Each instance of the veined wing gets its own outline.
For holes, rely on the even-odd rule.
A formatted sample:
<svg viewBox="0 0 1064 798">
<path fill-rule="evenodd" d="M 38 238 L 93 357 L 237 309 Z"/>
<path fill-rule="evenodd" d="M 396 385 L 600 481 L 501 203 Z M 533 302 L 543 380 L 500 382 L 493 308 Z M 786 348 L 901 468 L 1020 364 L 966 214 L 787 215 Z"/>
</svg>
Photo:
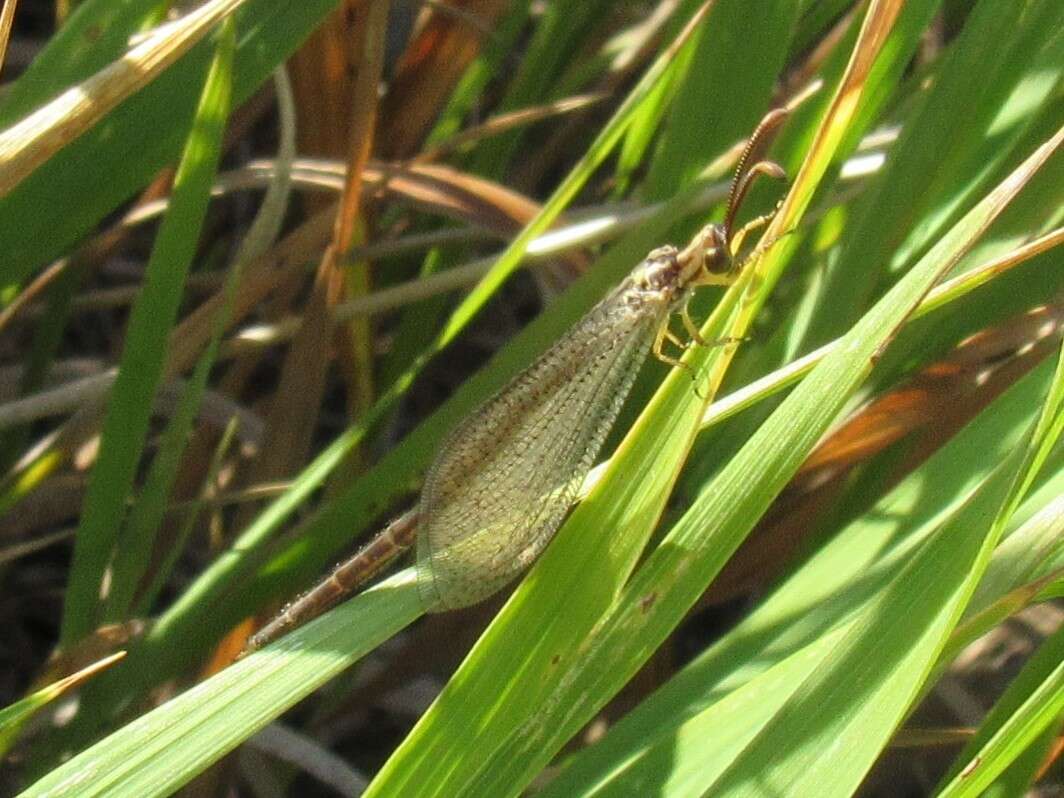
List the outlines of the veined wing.
<svg viewBox="0 0 1064 798">
<path fill-rule="evenodd" d="M 625 301 L 623 286 L 591 310 L 565 337 L 452 432 L 426 478 L 421 505 L 422 528 L 418 540 L 418 585 L 427 610 L 443 611 L 473 604 L 501 589 L 536 558 L 560 524 L 620 410 L 657 331 L 669 312 L 667 304 L 654 302 L 633 306 Z"/>
</svg>

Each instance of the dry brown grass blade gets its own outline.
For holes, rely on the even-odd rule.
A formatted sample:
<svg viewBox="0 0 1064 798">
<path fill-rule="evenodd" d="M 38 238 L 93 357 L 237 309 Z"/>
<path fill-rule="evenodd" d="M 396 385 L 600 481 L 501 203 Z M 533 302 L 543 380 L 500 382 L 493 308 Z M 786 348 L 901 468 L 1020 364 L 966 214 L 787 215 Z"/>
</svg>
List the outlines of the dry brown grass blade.
<svg viewBox="0 0 1064 798">
<path fill-rule="evenodd" d="M 364 168 L 362 190 L 376 198 L 385 197 L 403 200 L 429 212 L 474 225 L 504 240 L 512 238 L 538 210 L 539 204 L 522 193 L 496 182 L 443 165 L 435 164 L 406 165 L 372 160 Z M 293 181 L 300 187 L 341 192 L 346 178 L 346 163 L 335 160 L 301 159 L 293 164 Z M 242 189 L 259 189 L 269 181 L 274 167 L 272 161 L 260 160 L 223 175 L 216 190 L 221 193 Z M 124 219 L 125 224 L 140 223 L 163 212 L 167 204 L 161 200 Z"/>
<path fill-rule="evenodd" d="M 298 136 L 299 152 L 303 154 L 339 158 L 347 154 L 352 114 L 353 78 L 361 62 L 362 28 L 365 22 L 363 13 L 368 4 L 367 0 L 343 0 L 288 61 L 288 68 L 299 114 Z"/>
<path fill-rule="evenodd" d="M 366 172 L 366 179 L 382 181 L 385 187 L 426 209 L 463 219 L 506 235 L 512 234 L 515 228 L 524 225 L 538 210 L 539 204 L 520 193 L 492 181 L 476 177 L 444 165 L 423 164 L 399 170 L 384 169 L 379 172 L 371 166 Z"/>
<path fill-rule="evenodd" d="M 248 473 L 251 482 L 261 482 L 286 476 L 299 468 L 307 458 L 318 419 L 321 399 L 324 392 L 333 339 L 332 308 L 341 300 L 344 275 L 337 254 L 353 247 L 361 208 L 363 172 L 372 146 L 377 107 L 377 88 L 381 75 L 389 0 L 373 0 L 363 7 L 365 11 L 363 58 L 355 81 L 346 178 L 341 200 L 335 212 L 331 243 L 326 249 L 317 270 L 313 291 L 300 328 L 285 357 L 278 387 L 272 398 L 263 447 Z M 372 353 L 368 322 L 362 335 L 352 338 L 355 368 L 368 374 Z M 368 394 L 357 397 L 364 406 L 372 401 L 372 384 L 358 378 L 353 384 L 364 386 Z"/>
<path fill-rule="evenodd" d="M 0 547 L 0 565 L 5 565 L 50 547 L 56 544 L 71 541 L 77 532 L 74 528 L 69 528 L 45 534 L 16 543 Z"/>
<path fill-rule="evenodd" d="M 330 209 L 311 218 L 290 234 L 273 250 L 248 264 L 231 306 L 227 322 L 229 326 L 239 323 L 269 295 L 283 285 L 301 277 L 308 262 L 312 261 L 327 239 L 336 212 Z M 26 453 L 5 480 L 9 485 L 20 480 L 32 470 L 39 488 L 47 475 L 64 465 L 79 448 L 96 433 L 103 404 L 99 401 L 88 404 L 76 413 L 56 431 Z M 176 326 L 170 340 L 165 375 L 169 377 L 175 376 L 191 368 L 211 336 L 216 315 L 225 310 L 225 297 L 219 293 L 204 302 Z"/>
<path fill-rule="evenodd" d="M 64 671 L 57 670 L 58 673 L 70 673 L 56 681 L 38 679 L 35 683 L 41 689 L 47 689 L 51 695 L 49 700 L 53 700 L 63 694 L 78 687 L 127 656 L 125 651 L 119 651 L 88 662 L 81 668 L 75 671 L 71 668 Z"/>
<path fill-rule="evenodd" d="M 101 627 L 72 646 L 52 656 L 34 681 L 35 686 L 41 687 L 61 679 L 71 678 L 79 672 L 90 668 L 90 673 L 97 672 L 101 663 L 106 667 L 124 656 L 124 652 L 117 650 L 142 635 L 146 628 L 146 623 L 138 618 L 119 624 L 113 624 Z"/>
<path fill-rule="evenodd" d="M 456 0 L 448 4 L 449 9 L 438 6 L 424 6 L 418 28 L 398 63 L 382 108 L 382 125 L 379 131 L 380 151 L 383 156 L 398 159 L 409 158 L 415 154 L 467 66 L 479 52 L 486 34 L 509 5 L 505 0 Z"/>
<path fill-rule="evenodd" d="M 840 428 L 814 451 L 799 473 L 804 478 L 793 487 L 809 486 L 867 459 L 916 429 L 926 427 L 930 434 L 924 437 L 917 459 L 921 462 L 1005 388 L 1014 383 L 1053 349 L 1064 319 L 1064 304 L 1033 309 L 993 328 L 978 333 L 961 342 L 949 357 L 930 365 L 904 384 L 871 403 Z M 908 472 L 919 463 L 907 462 L 903 471 Z"/>
<path fill-rule="evenodd" d="M 301 325 L 285 357 L 278 386 L 271 399 L 266 424 L 264 444 L 247 475 L 248 481 L 258 482 L 288 475 L 305 461 L 317 423 L 321 399 L 325 386 L 328 365 L 331 359 L 333 331 L 330 310 L 339 300 L 342 277 L 330 246 L 320 264 Z"/>
<path fill-rule="evenodd" d="M 848 472 L 904 437 L 923 429 L 887 484 L 887 489 L 918 467 L 1005 390 L 1057 348 L 1064 323 L 1064 302 L 1022 313 L 962 341 L 953 352 L 857 411 L 815 449 L 769 512 L 717 578 L 704 600 L 713 604 L 747 592 L 775 579 L 815 527 L 815 521 L 845 486 Z"/>
<path fill-rule="evenodd" d="M 419 164 L 406 167 L 396 167 L 372 163 L 367 166 L 365 173 L 367 181 L 375 181 L 381 190 L 393 192 L 423 209 L 468 222 L 508 239 L 525 226 L 539 210 L 539 204 L 522 193 L 495 182 L 442 165 L 434 164 Z M 586 264 L 586 258 L 577 253 L 570 253 L 566 256 L 573 265 L 580 267 Z"/>
<path fill-rule="evenodd" d="M 0 9 L 0 67 L 1 69 L 5 59 L 13 21 L 17 0 L 4 0 Z"/>
<path fill-rule="evenodd" d="M 483 123 L 465 129 L 435 146 L 425 149 L 413 159 L 412 163 L 423 163 L 438 160 L 448 154 L 483 139 L 498 135 L 519 127 L 525 126 L 557 116 L 566 116 L 600 102 L 608 96 L 604 91 L 563 98 L 557 101 L 498 115 L 489 119 Z"/>
<path fill-rule="evenodd" d="M 1060 735 L 1055 739 L 1050 747 L 1033 780 L 1035 782 L 1041 781 L 1048 773 L 1051 768 L 1064 756 L 1064 735 Z"/>
<path fill-rule="evenodd" d="M 364 172 L 374 145 L 378 116 L 378 90 L 384 70 L 385 44 L 391 0 L 373 0 L 359 9 L 356 22 L 365 32 L 362 42 L 361 64 L 354 87 L 351 118 L 347 173 L 335 227 L 330 256 L 351 251 L 359 242 L 359 237 L 365 226 L 362 211 Z M 358 418 L 373 405 L 375 388 L 373 379 L 374 345 L 372 324 L 368 318 L 351 319 L 338 330 L 338 360 L 345 377 L 349 415 Z M 335 266 L 342 276 L 339 292 L 345 301 L 364 297 L 372 290 L 369 264 L 343 264 L 339 258 Z M 341 299 L 339 295 L 323 312 L 322 320 L 327 331 L 337 304 Z M 352 450 L 347 457 L 350 465 L 360 460 L 359 450 Z"/>
</svg>

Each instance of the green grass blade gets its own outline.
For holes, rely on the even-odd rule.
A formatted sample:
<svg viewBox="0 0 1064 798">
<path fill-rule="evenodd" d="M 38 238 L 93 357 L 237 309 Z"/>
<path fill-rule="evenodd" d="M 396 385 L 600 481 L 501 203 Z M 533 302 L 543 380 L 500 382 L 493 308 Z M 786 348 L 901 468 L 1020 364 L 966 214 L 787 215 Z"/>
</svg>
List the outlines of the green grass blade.
<svg viewBox="0 0 1064 798">
<path fill-rule="evenodd" d="M 1013 457 L 986 481 L 905 567 L 887 589 L 860 616 L 817 669 L 809 673 L 793 699 L 713 787 L 722 795 L 750 795 L 752 780 L 762 788 L 781 789 L 784 784 L 802 794 L 849 795 L 856 789 L 919 694 L 980 572 L 980 564 L 992 548 L 994 526 L 986 524 L 1007 497 L 1019 458 Z M 824 757 L 825 746 L 831 746 L 837 755 Z"/>
<path fill-rule="evenodd" d="M 677 186 L 690 184 L 707 165 L 707 158 L 725 150 L 752 130 L 769 104 L 773 88 L 783 66 L 798 9 L 797 0 L 716 0 L 686 69 L 698 79 L 684 79 L 671 106 L 641 193 L 652 200 L 674 196 Z"/>
<path fill-rule="evenodd" d="M 983 795 L 987 787 L 1045 730 L 1057 722 L 1064 711 L 1064 629 L 1060 629 L 1042 644 L 981 724 L 977 733 L 959 756 L 951 778 L 937 794 L 941 798 L 961 798 Z"/>
<path fill-rule="evenodd" d="M 82 798 L 105 796 L 167 796 L 287 709 L 416 619 L 422 611 L 411 572 L 402 572 L 278 642 L 250 656 L 112 734 L 49 773 L 26 791 L 24 796 L 68 796 Z"/>
<path fill-rule="evenodd" d="M 181 394 L 177 407 L 168 422 L 144 483 L 117 538 L 111 570 L 110 590 L 104 601 L 101 616 L 102 623 L 119 623 L 127 618 L 138 586 L 150 564 L 156 533 L 166 512 L 166 504 L 198 411 L 213 360 L 213 352 L 207 352 L 200 360 Z"/>
<path fill-rule="evenodd" d="M 540 794 L 545 798 L 572 798 L 576 796 L 616 796 L 637 795 L 688 796 L 705 795 L 707 786 L 724 771 L 765 727 L 800 687 L 803 680 L 825 660 L 848 626 L 844 625 L 778 661 L 752 678 L 747 684 L 680 723 L 668 723 L 645 729 L 641 740 L 622 757 L 603 759 L 581 756 Z"/>
<path fill-rule="evenodd" d="M 730 748 L 733 726 L 723 724 L 722 706 L 781 705 L 792 696 L 797 685 L 790 681 L 779 695 L 769 693 L 762 681 L 741 695 L 732 695 L 771 668 L 788 661 L 793 652 L 811 651 L 827 636 L 852 624 L 857 614 L 863 614 L 940 526 L 941 519 L 956 513 L 977 483 L 985 480 L 993 466 L 1015 449 L 1034 420 L 1037 400 L 1044 395 L 1052 370 L 1041 366 L 986 409 L 979 417 L 878 503 L 833 536 L 747 618 L 609 731 L 603 740 L 579 753 L 564 769 L 550 795 L 576 795 L 593 788 L 621 793 L 639 791 L 634 785 L 666 758 L 680 771 L 719 768 L 720 750 Z M 722 723 L 693 740 L 681 757 L 672 754 L 673 741 L 689 734 L 685 729 L 705 729 L 707 717 L 721 717 Z M 1050 480 L 1031 501 L 1043 507 L 1060 488 L 1059 480 Z M 974 473 L 966 465 L 975 462 L 986 464 L 984 470 Z M 806 674 L 822 666 L 823 659 L 815 660 Z"/>
<path fill-rule="evenodd" d="M 750 795 L 755 782 L 759 789 L 787 789 L 823 795 L 849 795 L 856 789 L 923 688 L 975 588 L 1008 521 L 1054 445 L 1064 424 L 1062 396 L 1064 361 L 1062 357 L 1039 418 L 1028 440 L 1014 451 L 972 495 L 958 513 L 951 517 L 851 630 L 816 671 L 812 672 L 793 701 L 742 755 L 716 786 L 721 794 Z M 1064 129 L 1041 149 L 1046 158 L 1064 139 Z M 839 755 L 824 757 L 826 745 Z"/>
<path fill-rule="evenodd" d="M 119 622 L 127 618 L 137 589 L 149 566 L 157 531 L 166 511 L 166 504 L 211 371 L 215 363 L 222 336 L 227 326 L 236 289 L 245 264 L 268 248 L 277 237 L 288 202 L 291 183 L 291 163 L 295 155 L 295 122 L 293 101 L 285 72 L 281 70 L 274 76 L 277 82 L 282 136 L 279 147 L 278 166 L 259 210 L 227 274 L 223 290 L 224 304 L 213 324 L 214 330 L 208 343 L 181 395 L 177 408 L 168 424 L 142 490 L 131 510 L 115 555 L 111 576 L 111 590 L 105 604 L 104 621 Z M 171 562 L 180 552 L 168 552 L 166 559 Z M 198 513 L 191 511 L 188 520 L 193 521 Z M 157 584 L 163 574 L 157 574 L 153 581 Z"/>
<path fill-rule="evenodd" d="M 1038 581 L 1064 567 L 1064 493 L 1044 505 L 1041 511 L 1022 525 L 995 550 L 994 558 L 982 580 L 972 601 L 971 609 L 984 608 L 992 601 L 1023 585 Z"/>
<path fill-rule="evenodd" d="M 133 308 L 119 369 L 104 422 L 99 456 L 92 472 L 78 530 L 65 601 L 61 640 L 66 645 L 91 632 L 97 622 L 101 581 L 114 548 L 147 433 L 155 394 L 162 372 L 169 333 L 175 321 L 187 271 L 195 251 L 220 156 L 221 140 L 230 105 L 234 33 L 230 23 L 225 23 L 216 56 L 204 85 L 202 99 L 175 178 L 171 204 L 159 232 L 146 272 L 144 288 Z"/>
<path fill-rule="evenodd" d="M 82 684 L 123 657 L 126 652 L 117 652 L 47 686 L 34 691 L 24 698 L 9 706 L 0 709 L 0 753 L 6 753 L 17 737 L 23 725 L 41 709 L 57 698 Z"/>
<path fill-rule="evenodd" d="M 239 420 L 235 417 L 230 419 L 213 453 L 207 468 L 199 498 L 188 505 L 184 511 L 185 515 L 167 550 L 162 557 L 149 582 L 138 594 L 129 616 L 133 617 L 148 615 L 171 576 L 175 565 L 184 552 L 204 509 L 207 492 L 217 484 L 219 474 L 223 467 L 239 425 Z"/>
<path fill-rule="evenodd" d="M 820 283 L 818 303 L 832 311 L 814 314 L 803 338 L 805 345 L 817 345 L 845 329 L 883 283 L 897 274 L 925 250 L 931 237 L 941 232 L 1003 169 L 1031 121 L 1031 115 L 1002 108 L 1009 101 L 1022 107 L 1039 107 L 1061 79 L 1061 65 L 1052 61 L 1056 33 L 1064 22 L 1064 9 L 1052 0 L 1029 3 L 985 1 L 978 3 L 939 69 L 931 90 L 919 98 L 919 109 L 908 118 L 880 173 L 852 211 L 856 217 L 847 227 L 842 248 Z M 869 271 L 884 275 L 880 280 L 869 279 Z M 966 120 L 962 126 L 950 123 L 961 116 Z M 859 273 L 850 266 L 860 263 Z"/>
<path fill-rule="evenodd" d="M 546 7 L 537 24 L 524 57 L 499 106 L 499 112 L 512 111 L 544 103 L 552 99 L 559 74 L 579 42 L 587 37 L 589 30 L 602 22 L 612 2 L 608 0 L 588 0 L 575 5 L 553 5 Z M 512 159 L 525 135 L 525 130 L 518 129 L 495 136 L 481 144 L 470 163 L 471 171 L 486 175 L 498 175 L 503 173 L 506 165 Z"/>
<path fill-rule="evenodd" d="M 994 479 L 985 481 L 976 501 L 953 506 L 952 520 L 933 537 L 887 544 L 862 527 L 851 537 L 854 544 L 867 547 L 860 557 L 846 551 L 822 574 L 811 573 L 807 581 L 843 611 L 844 624 L 823 616 L 827 605 L 812 599 L 786 602 L 776 621 L 752 618 L 742 626 L 755 631 L 752 639 L 776 629 L 789 639 L 775 647 L 788 663 L 790 651 L 812 645 L 793 635 L 796 625 L 830 628 L 831 654 L 811 662 L 805 673 L 792 673 L 785 689 L 767 690 L 762 676 L 750 677 L 775 657 L 763 644 L 741 656 L 721 652 L 715 657 L 732 673 L 685 673 L 618 728 L 606 752 L 587 752 L 576 767 L 563 776 L 550 794 L 626 794 L 663 781 L 672 786 L 688 775 L 701 791 L 711 783 L 715 794 L 748 793 L 752 783 L 762 789 L 767 781 L 817 795 L 846 794 L 860 781 L 870 759 L 886 742 L 892 727 L 883 709 L 891 699 L 896 712 L 904 710 L 914 687 L 903 687 L 890 697 L 866 693 L 914 683 L 904 679 L 901 661 L 912 655 L 914 630 L 926 629 L 923 621 L 929 614 L 948 618 L 956 584 L 973 578 L 971 570 L 957 566 L 965 547 L 956 545 L 966 534 L 969 554 L 977 550 L 993 507 L 1003 504 L 1012 482 L 1011 469 L 998 469 Z M 745 750 L 761 753 L 742 755 L 722 780 L 713 782 L 723 770 L 719 748 L 729 749 L 730 739 L 715 739 L 714 732 L 730 736 L 732 726 L 711 723 L 726 718 L 730 706 L 757 707 L 757 716 L 768 703 L 780 716 L 765 726 L 767 740 L 746 741 Z M 967 459 L 955 449 L 963 442 L 973 453 L 987 453 L 986 440 L 955 441 L 909 480 L 935 527 L 948 509 L 922 488 L 933 474 L 939 482 L 953 464 L 959 478 L 970 478 L 954 465 Z M 1000 409 L 995 407 L 986 412 L 980 425 L 1022 465 L 1014 434 L 1003 439 L 991 429 L 1001 421 Z M 869 518 L 889 519 L 911 518 L 915 498 L 900 496 L 894 507 L 880 506 Z M 881 598 L 866 558 L 871 557 L 877 571 L 893 560 L 894 580 Z M 872 603 L 846 593 L 833 581 L 849 569 L 852 586 L 874 591 Z M 1017 410 L 1024 411 L 1031 401 L 1014 389 L 1007 401 Z M 848 659 L 843 652 L 862 636 L 872 651 L 853 650 Z M 838 752 L 822 766 L 824 746 L 829 739 Z M 677 707 L 692 707 L 693 715 L 677 725 Z M 776 777 L 770 771 L 786 758 L 795 760 Z M 850 659 L 844 673 L 830 671 L 841 660 Z M 905 612 L 889 610 L 887 602 L 905 603 Z M 853 729 L 849 738 L 841 736 L 842 719 Z M 896 646 L 888 633 L 893 627 L 901 641 Z M 934 658 L 925 653 L 917 671 Z M 804 700 L 787 707 L 793 696 Z M 851 690 L 850 685 L 863 685 L 864 691 Z M 732 637 L 750 636 L 739 629 Z M 864 762 L 856 755 L 865 746 Z M 740 688 L 730 688 L 738 676 Z"/>
</svg>

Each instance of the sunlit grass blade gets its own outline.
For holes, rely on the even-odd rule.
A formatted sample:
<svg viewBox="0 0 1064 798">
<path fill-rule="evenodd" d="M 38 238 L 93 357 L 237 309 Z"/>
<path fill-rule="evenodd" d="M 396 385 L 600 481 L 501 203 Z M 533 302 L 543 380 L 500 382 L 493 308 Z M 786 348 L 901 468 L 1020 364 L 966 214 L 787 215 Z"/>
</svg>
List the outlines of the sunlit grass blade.
<svg viewBox="0 0 1064 798">
<path fill-rule="evenodd" d="M 124 657 L 126 652 L 120 651 L 96 662 L 54 683 L 35 691 L 13 704 L 0 710 L 0 753 L 5 753 L 16 738 L 24 723 L 45 706 L 59 697 L 82 684 Z"/>
<path fill-rule="evenodd" d="M 823 666 L 830 651 L 812 660 L 800 652 L 811 651 L 829 636 L 832 649 L 840 642 L 838 632 L 852 625 L 856 616 L 867 617 L 869 607 L 940 527 L 941 519 L 956 513 L 970 493 L 973 478 L 985 479 L 994 465 L 1017 447 L 1034 420 L 1036 403 L 1044 394 L 1051 375 L 1046 363 L 1003 395 L 963 431 L 863 515 L 853 520 L 822 546 L 731 632 L 691 663 L 610 730 L 602 740 L 577 754 L 563 770 L 551 795 L 577 794 L 595 784 L 605 792 L 630 792 L 666 758 L 681 772 L 721 773 L 721 750 L 739 753 L 731 747 L 733 728 L 722 720 L 729 707 L 772 706 L 774 713 L 792 697 L 798 685 L 791 680 L 772 691 L 768 682 L 753 681 L 785 661 L 790 675 L 803 679 Z M 1035 506 L 1044 505 L 1060 486 L 1060 479 L 1048 481 L 1031 500 Z M 674 754 L 673 745 L 678 736 L 689 740 L 681 757 Z M 976 474 L 964 465 L 979 459 L 986 467 Z M 758 713 L 764 727 L 769 719 Z"/>
<path fill-rule="evenodd" d="M 288 203 L 291 181 L 291 165 L 296 148 L 294 105 L 288 78 L 283 69 L 275 73 L 281 131 L 276 170 L 255 219 L 242 242 L 226 277 L 222 292 L 225 301 L 214 322 L 214 331 L 182 395 L 176 412 L 168 425 L 141 494 L 130 513 L 121 550 L 116 555 L 111 595 L 106 605 L 108 613 L 116 619 L 124 619 L 149 562 L 156 529 L 161 521 L 182 454 L 211 369 L 215 363 L 223 333 L 227 327 L 236 290 L 245 264 L 265 251 L 277 238 Z M 137 606 L 149 609 L 181 552 L 199 512 L 199 507 L 188 510 L 188 515 L 149 583 L 137 596 Z M 207 485 L 211 483 L 221 465 L 221 457 L 236 429 L 235 417 L 226 429 L 208 473 Z"/>
<path fill-rule="evenodd" d="M 864 613 L 865 620 L 850 628 L 823 664 L 809 676 L 792 702 L 738 760 L 715 787 L 723 794 L 747 794 L 752 779 L 775 790 L 785 788 L 825 795 L 848 795 L 856 788 L 924 688 L 942 650 L 973 593 L 1008 522 L 1064 428 L 1064 360 L 1062 356 L 1037 423 L 1029 435 L 970 496 L 958 512 L 949 518 L 887 589 Z M 1024 164 L 1029 168 L 1050 156 L 1064 139 L 1064 128 Z M 1031 174 L 1023 166 L 998 191 L 1007 195 Z M 842 757 L 824 758 L 825 745 L 834 745 Z M 993 194 L 965 218 L 994 205 Z M 914 269 L 910 277 L 938 250 L 939 244 Z"/>
<path fill-rule="evenodd" d="M 1043 643 L 982 723 L 975 737 L 959 756 L 952 777 L 936 795 L 940 798 L 958 798 L 982 795 L 987 788 L 1043 731 L 1057 722 L 1064 710 L 1064 628 Z"/>
<path fill-rule="evenodd" d="M 210 0 L 184 16 L 164 33 L 150 37 L 131 48 L 126 54 L 80 84 L 72 87 L 0 133 L 0 197 L 5 196 L 59 150 L 76 140 L 125 99 L 137 92 L 207 35 L 218 22 L 234 12 L 245 0 Z"/>
<path fill-rule="evenodd" d="M 858 786 L 917 697 L 970 593 L 993 544 L 996 525 L 985 523 L 1007 497 L 1020 458 L 1013 456 L 976 490 L 955 515 L 948 520 L 846 632 L 819 667 L 809 673 L 795 697 L 714 786 L 723 795 L 744 794 L 753 775 L 772 790 L 786 783 L 789 789 L 826 795 L 849 795 Z M 835 745 L 841 756 L 828 759 L 823 756 L 824 745 Z"/>
<path fill-rule="evenodd" d="M 577 43 L 582 41 L 601 23 L 611 4 L 608 0 L 590 0 L 571 7 L 551 6 L 544 8 L 538 19 L 525 56 L 499 104 L 499 111 L 511 111 L 528 107 L 557 98 L 553 96 L 561 70 L 566 66 L 568 54 Z M 502 134 L 484 142 L 471 159 L 471 167 L 475 172 L 491 175 L 500 174 L 517 151 L 521 142 L 527 135 L 524 130 L 519 129 Z"/>
<path fill-rule="evenodd" d="M 881 170 L 871 179 L 868 191 L 847 209 L 853 217 L 845 228 L 839 257 L 825 268 L 825 275 L 817 285 L 818 301 L 831 312 L 814 313 L 795 346 L 818 345 L 846 328 L 877 291 L 927 249 L 929 242 L 972 202 L 972 198 L 1010 163 L 1020 159 L 1013 151 L 1032 122 L 1032 117 L 1018 112 L 1018 107 L 1038 107 L 1053 91 L 1054 82 L 1059 80 L 1059 65 L 1054 64 L 1055 32 L 1064 21 L 1064 10 L 1052 0 L 1041 0 L 1019 6 L 987 0 L 977 3 L 963 30 L 939 64 L 930 90 L 915 97 L 916 107 L 908 117 Z M 951 124 L 961 114 L 966 124 Z M 881 276 L 870 280 L 869 272 Z M 859 272 L 850 265 L 861 264 Z"/>
<path fill-rule="evenodd" d="M 1046 504 L 1036 515 L 1029 519 L 996 549 L 994 557 L 973 598 L 973 607 L 984 608 L 989 597 L 998 598 L 1018 588 L 1027 587 L 1046 578 L 1051 578 L 1053 573 L 1064 567 L 1064 493 Z"/>
<path fill-rule="evenodd" d="M 588 750 L 568 766 L 542 794 L 546 798 L 569 798 L 573 796 L 618 796 L 657 793 L 673 796 L 704 795 L 708 785 L 712 784 L 771 721 L 800 687 L 805 678 L 822 663 L 849 626 L 845 624 L 755 674 L 742 688 L 731 692 L 702 711 L 675 723 L 665 723 L 645 728 L 638 745 L 633 745 L 625 758 L 597 758 L 595 749 Z"/>
<path fill-rule="evenodd" d="M 640 193 L 647 198 L 660 199 L 675 195 L 676 186 L 690 184 L 705 167 L 708 159 L 743 137 L 757 122 L 762 111 L 770 102 L 775 83 L 783 67 L 800 4 L 794 0 L 716 0 L 685 68 L 675 98 L 668 108 L 661 135 L 651 156 L 649 166 L 641 162 L 639 169 L 649 168 Z M 644 137 L 654 131 L 643 130 Z"/>
</svg>

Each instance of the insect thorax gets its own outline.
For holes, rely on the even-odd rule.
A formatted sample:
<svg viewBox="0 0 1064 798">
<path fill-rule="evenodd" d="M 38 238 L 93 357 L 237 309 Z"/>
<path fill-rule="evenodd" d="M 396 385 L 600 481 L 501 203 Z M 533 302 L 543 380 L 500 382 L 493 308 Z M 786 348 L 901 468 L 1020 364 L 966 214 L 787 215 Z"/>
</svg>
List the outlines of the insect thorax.
<svg viewBox="0 0 1064 798">
<path fill-rule="evenodd" d="M 638 312 L 649 307 L 672 308 L 687 292 L 678 250 L 672 246 L 663 246 L 651 251 L 645 259 L 633 270 L 623 289 L 626 304 L 630 309 Z"/>
</svg>

